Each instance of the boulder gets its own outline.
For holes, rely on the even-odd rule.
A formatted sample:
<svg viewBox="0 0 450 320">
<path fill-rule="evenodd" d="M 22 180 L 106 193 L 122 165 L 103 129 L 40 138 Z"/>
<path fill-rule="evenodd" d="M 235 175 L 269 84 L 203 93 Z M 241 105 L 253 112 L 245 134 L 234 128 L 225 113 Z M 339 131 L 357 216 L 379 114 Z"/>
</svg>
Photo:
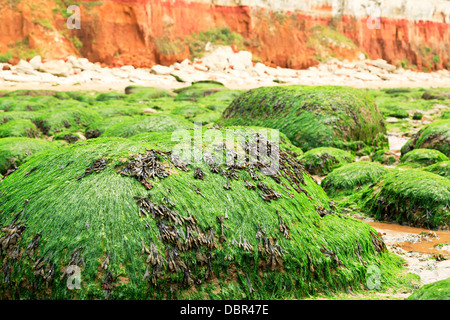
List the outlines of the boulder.
<svg viewBox="0 0 450 320">
<path fill-rule="evenodd" d="M 160 75 L 170 75 L 172 71 L 173 70 L 169 67 L 164 66 L 160 65 L 156 65 L 152 67 L 150 72 L 153 74 Z"/>
<path fill-rule="evenodd" d="M 319 147 L 334 147 L 364 154 L 387 147 L 386 129 L 380 112 L 374 101 L 361 90 L 339 87 L 277 86 L 279 87 L 265 87 L 251 90 L 237 97 L 224 112 L 219 124 L 224 125 L 248 125 L 259 126 L 277 129 L 286 134 L 293 144 L 306 151 Z"/>
<path fill-rule="evenodd" d="M 39 70 L 41 66 L 42 62 L 42 60 L 41 56 L 36 56 L 32 58 L 29 62 L 31 66 L 32 66 L 34 70 Z"/>
<path fill-rule="evenodd" d="M 39 70 L 43 72 L 46 72 L 56 76 L 60 76 L 65 77 L 69 76 L 72 72 L 72 65 L 69 63 L 67 63 L 62 60 L 50 60 L 42 64 Z"/>
<path fill-rule="evenodd" d="M 24 60 L 20 60 L 18 64 L 14 67 L 14 70 L 19 73 L 25 74 L 36 75 L 36 72 L 32 65 L 28 62 Z"/>
</svg>

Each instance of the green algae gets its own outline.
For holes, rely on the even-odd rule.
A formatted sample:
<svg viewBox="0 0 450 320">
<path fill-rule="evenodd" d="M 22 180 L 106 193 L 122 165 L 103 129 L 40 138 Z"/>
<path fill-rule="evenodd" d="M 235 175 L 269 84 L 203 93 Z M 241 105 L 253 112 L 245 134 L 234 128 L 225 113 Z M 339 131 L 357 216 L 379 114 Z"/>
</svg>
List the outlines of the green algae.
<svg viewBox="0 0 450 320">
<path fill-rule="evenodd" d="M 56 145 L 48 141 L 41 140 L 22 137 L 12 137 L 8 138 L 0 138 L 0 173 L 3 174 L 11 167 L 18 166 L 24 162 L 29 155 L 48 149 L 56 147 Z"/>
<path fill-rule="evenodd" d="M 125 93 L 130 96 L 125 98 L 129 101 L 144 101 L 151 100 L 159 98 L 167 97 L 171 97 L 173 95 L 168 91 L 152 87 L 133 86 L 129 86 L 125 88 Z"/>
<path fill-rule="evenodd" d="M 118 123 L 122 123 L 128 121 L 132 119 L 130 116 L 112 116 L 114 117 L 109 117 L 105 118 L 93 123 L 87 127 L 85 131 L 85 135 L 87 139 L 96 138 L 100 136 L 102 134 L 109 128 L 117 124 Z"/>
<path fill-rule="evenodd" d="M 402 147 L 401 151 L 402 155 L 403 155 L 414 149 L 423 148 L 430 149 L 434 149 L 438 150 L 447 156 L 450 156 L 450 119 L 445 119 L 443 120 L 435 121 L 420 130 Z"/>
<path fill-rule="evenodd" d="M 238 97 L 225 111 L 222 119 L 219 123 L 223 125 L 254 125 L 278 129 L 287 135 L 292 142 L 303 150 L 308 150 L 319 147 L 334 147 L 360 153 L 365 154 L 387 147 L 386 131 L 381 114 L 373 101 L 360 90 L 340 87 L 314 87 L 286 86 L 254 89 Z"/>
<path fill-rule="evenodd" d="M 372 157 L 372 159 L 374 162 L 378 162 L 385 165 L 391 166 L 397 163 L 399 161 L 398 160 L 395 155 L 392 151 L 380 150 L 376 152 L 375 153 Z"/>
<path fill-rule="evenodd" d="M 450 211 L 449 207 L 450 199 L 450 181 L 447 179 L 435 174 L 421 170 L 409 169 L 411 170 L 398 171 L 390 173 L 382 178 L 373 188 L 368 189 L 363 196 L 364 200 L 363 208 L 368 213 L 377 219 L 382 220 L 393 221 L 419 227 L 436 228 L 450 226 Z"/>
<path fill-rule="evenodd" d="M 391 170 L 377 163 L 362 161 L 344 165 L 334 170 L 322 180 L 321 185 L 329 196 L 344 195 L 353 194 L 358 188 L 372 184 L 377 182 Z"/>
<path fill-rule="evenodd" d="M 101 119 L 101 116 L 96 112 L 87 108 L 77 107 L 73 107 L 69 108 L 62 108 L 48 109 L 40 113 L 38 117 L 35 118 L 36 124 L 45 135 L 53 135 L 59 132 L 70 130 L 71 131 L 79 131 L 85 128 L 89 125 Z"/>
<path fill-rule="evenodd" d="M 104 137 L 124 137 L 122 138 L 130 137 L 136 134 L 147 132 L 171 132 L 180 129 L 184 129 L 193 128 L 193 124 L 184 118 L 179 116 L 164 114 L 155 114 L 146 116 L 134 117 L 122 122 L 119 122 L 106 129 L 102 135 Z"/>
<path fill-rule="evenodd" d="M 186 87 L 174 90 L 175 93 L 178 93 L 174 99 L 176 101 L 181 101 L 185 100 L 197 102 L 200 99 L 218 92 L 221 91 L 227 90 L 222 83 L 215 81 L 200 81 L 196 82 L 193 82 L 191 86 Z"/>
<path fill-rule="evenodd" d="M 344 164 L 349 163 L 355 161 L 355 157 L 350 153 L 339 149 L 327 147 L 323 147 L 310 150 L 303 154 L 299 159 L 307 169 L 309 173 L 319 175 L 325 175 L 329 173 L 334 169 Z"/>
<path fill-rule="evenodd" d="M 169 133 L 148 133 L 147 142 L 117 138 L 111 139 L 100 138 L 78 143 L 41 153 L 32 157 L 17 170 L 1 182 L 1 225 L 11 224 L 15 215 L 26 227 L 17 243 L 20 248 L 27 248 L 38 233 L 42 236 L 34 253 L 16 260 L 6 257 L 0 261 L 0 267 L 10 269 L 9 273 L 0 275 L 3 297 L 17 297 L 33 299 L 105 299 L 102 280 L 108 272 L 118 279 L 112 287 L 110 299 L 130 299 L 199 298 L 204 292 L 209 299 L 238 298 L 261 299 L 279 299 L 350 290 L 360 291 L 370 276 L 367 271 L 368 266 L 379 266 L 381 274 L 381 290 L 397 283 L 402 261 L 384 249 L 384 244 L 370 225 L 352 218 L 329 212 L 328 197 L 306 172 L 297 172 L 296 176 L 303 180 L 302 191 L 282 176 L 285 185 L 291 188 L 292 198 L 286 195 L 274 201 L 264 201 L 258 192 L 247 188 L 244 179 L 257 183 L 245 170 L 238 172 L 239 179 L 230 181 L 224 176 L 210 171 L 205 162 L 194 165 L 205 172 L 204 179 L 194 179 L 193 164 L 188 172 L 171 167 L 168 177 L 152 179 L 151 200 L 162 205 L 164 196 L 173 202 L 175 210 L 184 218 L 194 215 L 202 232 L 212 226 L 216 234 L 214 243 L 221 232 L 217 217 L 227 215 L 225 232 L 227 240 L 208 249 L 202 246 L 197 250 L 180 250 L 180 260 L 189 267 L 189 274 L 195 281 L 190 283 L 180 270 L 170 271 L 165 263 L 154 284 L 143 280 L 147 267 L 146 256 L 141 254 L 142 242 L 147 248 L 152 242 L 162 257 L 168 260 L 173 246 L 160 238 L 157 224 L 159 220 L 150 216 L 140 216 L 135 196 L 145 197 L 149 193 L 137 179 L 118 174 L 127 163 L 130 155 L 144 152 L 167 140 Z M 68 290 L 63 272 L 77 247 L 84 260 L 81 270 L 81 290 Z M 283 251 L 281 264 L 272 269 L 255 234 L 262 229 L 266 230 L 262 237 L 276 238 Z M 33 266 L 38 259 L 43 257 L 47 266 L 55 265 L 55 276 L 47 286 L 41 277 L 34 274 Z M 106 159 L 106 167 L 86 176 L 86 168 L 91 167 L 97 159 Z M 264 184 L 281 194 L 282 186 L 270 177 L 261 177 Z M 211 252 L 210 268 L 203 266 L 197 254 Z M 280 231 L 281 221 L 290 227 L 288 240 Z M 289 170 L 302 170 L 290 156 L 286 155 L 290 160 Z M 254 248 L 246 251 L 238 244 L 244 239 Z M 110 256 L 106 271 L 100 267 L 109 252 Z M 164 166 L 169 165 L 161 153 L 158 158 Z M 232 189 L 226 190 L 222 187 L 228 180 Z M 208 277 L 207 270 L 213 274 L 213 278 Z M 200 195 L 193 186 L 202 190 Z"/>
<path fill-rule="evenodd" d="M 450 300 L 450 278 L 445 279 L 425 285 L 421 288 L 408 297 L 407 300 Z"/>
<path fill-rule="evenodd" d="M 40 136 L 39 132 L 37 128 L 31 120 L 25 119 L 14 119 L 0 125 L 0 138 L 11 137 L 25 137 L 32 138 Z"/>
<path fill-rule="evenodd" d="M 400 158 L 400 162 L 399 166 L 420 167 L 428 166 L 440 162 L 449 160 L 449 158 L 441 152 L 437 150 L 431 149 L 415 149 L 405 154 Z"/>
<path fill-rule="evenodd" d="M 445 177 L 450 178 L 450 161 L 444 161 L 423 168 L 424 171 L 431 172 L 438 175 Z"/>
</svg>

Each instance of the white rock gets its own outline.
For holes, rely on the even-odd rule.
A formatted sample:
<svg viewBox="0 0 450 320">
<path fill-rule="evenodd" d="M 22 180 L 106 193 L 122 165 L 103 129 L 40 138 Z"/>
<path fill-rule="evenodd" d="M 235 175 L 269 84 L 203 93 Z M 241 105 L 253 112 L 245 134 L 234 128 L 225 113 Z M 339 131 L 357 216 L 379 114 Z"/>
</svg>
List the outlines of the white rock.
<svg viewBox="0 0 450 320">
<path fill-rule="evenodd" d="M 230 63 L 230 59 L 235 55 L 231 47 L 225 46 L 220 46 L 215 48 L 212 52 L 206 55 L 202 60 L 206 68 L 212 71 L 221 71 L 225 70 L 229 67 Z M 195 67 L 199 67 L 196 64 Z"/>
<path fill-rule="evenodd" d="M 41 66 L 42 62 L 42 60 L 41 56 L 36 56 L 32 58 L 29 62 L 29 63 L 33 68 L 35 70 L 39 70 Z"/>
<path fill-rule="evenodd" d="M 120 69 L 125 71 L 130 72 L 136 69 L 135 68 L 135 67 L 131 65 L 124 65 L 126 66 L 122 66 Z"/>
<path fill-rule="evenodd" d="M 24 60 L 20 60 L 18 64 L 14 67 L 14 70 L 19 73 L 26 74 L 35 75 L 36 73 L 34 69 L 30 63 Z"/>
<path fill-rule="evenodd" d="M 279 77 L 288 78 L 296 77 L 297 76 L 297 72 L 296 70 L 283 68 L 278 67 L 277 70 L 277 74 Z"/>
<path fill-rule="evenodd" d="M 387 118 L 385 121 L 385 122 L 390 123 L 397 123 L 399 120 L 396 118 L 391 117 L 393 118 Z"/>
<path fill-rule="evenodd" d="M 264 64 L 260 63 L 256 63 L 252 71 L 253 71 L 253 73 L 261 77 L 265 76 L 266 74 L 266 66 Z"/>
<path fill-rule="evenodd" d="M 66 63 L 62 60 L 50 60 L 50 61 L 43 63 L 40 68 L 40 71 L 49 73 L 58 76 L 62 76 L 66 77 L 70 75 L 72 71 L 72 67 L 71 63 Z"/>
<path fill-rule="evenodd" d="M 233 66 L 233 69 L 243 71 L 252 67 L 253 67 L 252 59 L 252 55 L 250 52 L 246 51 L 241 51 L 239 52 L 234 54 L 230 56 L 228 60 L 229 64 L 229 65 Z"/>
<path fill-rule="evenodd" d="M 58 81 L 58 77 L 53 75 L 49 73 L 41 72 L 40 74 L 39 72 L 40 81 L 46 83 L 56 83 Z"/>
<path fill-rule="evenodd" d="M 190 61 L 188 59 L 186 59 L 184 60 L 180 63 L 183 67 L 189 66 L 190 65 Z"/>
<path fill-rule="evenodd" d="M 150 72 L 154 74 L 161 75 L 170 75 L 170 74 L 172 71 L 173 70 L 169 67 L 164 66 L 160 65 L 156 65 L 152 67 Z"/>
<path fill-rule="evenodd" d="M 372 65 L 378 68 L 385 70 L 389 72 L 393 72 L 396 68 L 395 66 L 388 64 L 385 60 L 381 59 L 377 59 L 377 60 L 372 61 Z"/>
<path fill-rule="evenodd" d="M 5 81 L 18 82 L 39 82 L 40 80 L 41 79 L 37 76 L 31 75 L 14 75 L 10 73 L 2 75 L 2 76 Z"/>
<path fill-rule="evenodd" d="M 67 59 L 67 62 L 73 65 L 71 66 L 74 68 L 76 68 L 83 69 L 82 64 L 79 59 L 73 56 L 69 56 Z"/>
</svg>

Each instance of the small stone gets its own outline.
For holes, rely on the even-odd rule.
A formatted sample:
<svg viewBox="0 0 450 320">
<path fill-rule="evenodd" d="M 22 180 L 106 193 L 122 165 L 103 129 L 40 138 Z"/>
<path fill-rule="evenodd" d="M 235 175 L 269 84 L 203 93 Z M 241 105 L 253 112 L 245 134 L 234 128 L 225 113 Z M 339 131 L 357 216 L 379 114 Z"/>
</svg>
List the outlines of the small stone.
<svg viewBox="0 0 450 320">
<path fill-rule="evenodd" d="M 385 122 L 390 123 L 397 123 L 399 120 L 397 118 L 391 117 L 393 118 L 387 118 L 385 121 Z"/>
<path fill-rule="evenodd" d="M 170 75 L 170 74 L 172 71 L 172 69 L 168 67 L 160 65 L 156 65 L 152 67 L 150 72 L 154 74 L 161 75 Z"/>
</svg>

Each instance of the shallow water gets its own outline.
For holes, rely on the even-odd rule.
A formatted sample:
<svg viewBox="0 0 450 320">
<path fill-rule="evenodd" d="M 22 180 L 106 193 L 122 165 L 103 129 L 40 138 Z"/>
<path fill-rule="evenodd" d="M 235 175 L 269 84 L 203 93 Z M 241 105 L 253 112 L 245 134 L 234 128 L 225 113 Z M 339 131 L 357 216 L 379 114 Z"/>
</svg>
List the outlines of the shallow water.
<svg viewBox="0 0 450 320">
<path fill-rule="evenodd" d="M 383 235 L 384 240 L 391 245 L 395 245 L 406 251 L 410 251 L 428 254 L 440 254 L 450 260 L 450 247 L 448 246 L 450 243 L 450 231 L 437 231 L 400 225 L 396 224 L 380 222 L 367 222 Z M 447 245 L 438 250 L 435 246 L 439 244 Z M 421 234 L 424 236 L 419 236 Z"/>
</svg>

